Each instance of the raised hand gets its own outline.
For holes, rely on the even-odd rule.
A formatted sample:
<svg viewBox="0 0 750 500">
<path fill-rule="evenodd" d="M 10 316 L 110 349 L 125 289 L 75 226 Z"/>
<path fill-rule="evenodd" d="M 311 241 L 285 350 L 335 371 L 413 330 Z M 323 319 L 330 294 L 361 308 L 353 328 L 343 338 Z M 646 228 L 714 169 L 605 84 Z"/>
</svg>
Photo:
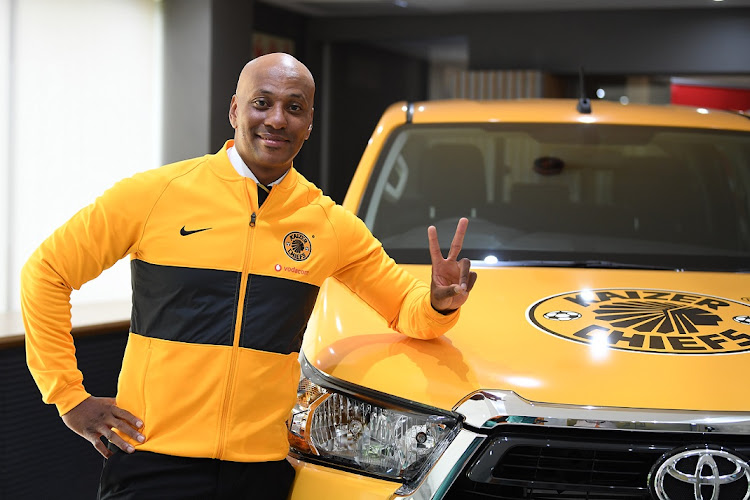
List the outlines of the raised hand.
<svg viewBox="0 0 750 500">
<path fill-rule="evenodd" d="M 127 411 L 117 407 L 113 398 L 100 398 L 91 396 L 62 416 L 63 422 L 72 430 L 92 443 L 99 453 L 107 459 L 113 454 L 104 444 L 99 437 L 103 437 L 127 453 L 134 452 L 134 447 L 121 438 L 113 429 L 117 429 L 139 442 L 145 442 L 145 437 L 138 431 L 143 425 L 142 421 Z"/>
<path fill-rule="evenodd" d="M 469 293 L 473 287 L 477 277 L 476 272 L 470 271 L 470 261 L 466 258 L 456 261 L 462 248 L 464 238 L 468 225 L 468 219 L 462 217 L 458 223 L 455 235 L 452 241 L 447 258 L 443 258 L 439 245 L 436 226 L 429 226 L 428 231 L 429 250 L 432 264 L 431 289 L 431 304 L 437 311 L 445 313 L 457 309 L 466 302 Z"/>
</svg>

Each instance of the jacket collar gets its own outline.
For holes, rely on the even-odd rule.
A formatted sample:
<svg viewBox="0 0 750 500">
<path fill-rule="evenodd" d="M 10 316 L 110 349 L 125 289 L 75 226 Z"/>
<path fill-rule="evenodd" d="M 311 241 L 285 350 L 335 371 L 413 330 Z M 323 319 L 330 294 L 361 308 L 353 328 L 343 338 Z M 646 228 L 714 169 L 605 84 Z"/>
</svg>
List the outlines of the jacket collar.
<svg viewBox="0 0 750 500">
<path fill-rule="evenodd" d="M 240 176 L 237 172 L 229 159 L 227 152 L 228 148 L 234 146 L 234 140 L 231 139 L 226 141 L 222 149 L 213 155 L 209 155 L 209 162 L 213 171 L 222 179 L 233 181 L 244 180 L 244 177 Z M 296 183 L 298 174 L 293 165 L 277 187 L 284 189 L 289 189 Z"/>
</svg>

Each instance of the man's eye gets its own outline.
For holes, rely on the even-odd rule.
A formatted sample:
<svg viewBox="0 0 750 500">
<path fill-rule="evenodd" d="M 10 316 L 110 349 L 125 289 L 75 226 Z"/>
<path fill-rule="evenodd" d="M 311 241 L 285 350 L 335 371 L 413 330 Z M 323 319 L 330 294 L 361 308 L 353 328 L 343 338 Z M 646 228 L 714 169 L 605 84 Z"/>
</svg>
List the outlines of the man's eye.
<svg viewBox="0 0 750 500">
<path fill-rule="evenodd" d="M 290 110 L 294 112 L 297 112 L 302 110 L 302 106 L 301 106 L 297 104 L 291 104 L 289 107 Z"/>
<path fill-rule="evenodd" d="M 267 100 L 263 99 L 257 99 L 253 101 L 253 103 L 256 107 L 260 107 L 263 108 L 268 107 L 268 104 Z"/>
</svg>

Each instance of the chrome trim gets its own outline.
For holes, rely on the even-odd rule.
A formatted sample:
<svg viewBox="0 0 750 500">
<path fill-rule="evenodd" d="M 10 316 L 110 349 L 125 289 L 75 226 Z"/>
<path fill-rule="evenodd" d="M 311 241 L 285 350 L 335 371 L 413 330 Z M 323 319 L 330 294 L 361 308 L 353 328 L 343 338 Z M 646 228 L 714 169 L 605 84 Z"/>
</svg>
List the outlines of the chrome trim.
<svg viewBox="0 0 750 500">
<path fill-rule="evenodd" d="M 399 494 L 404 485 L 391 496 L 391 500 L 439 500 L 443 498 L 455 480 L 484 440 L 485 436 L 466 429 L 461 429 L 457 435 L 435 463 L 423 480 L 412 493 Z"/>
<path fill-rule="evenodd" d="M 750 434 L 750 412 L 699 411 L 583 406 L 543 403 L 526 400 L 512 391 L 484 390 L 470 394 L 454 407 L 455 411 L 465 416 L 465 424 L 478 429 L 489 429 L 509 423 L 506 418 L 513 417 L 517 421 L 524 417 L 538 420 L 525 425 L 542 425 L 558 427 L 604 427 L 628 430 L 635 430 L 689 432 L 715 432 L 737 434 Z M 603 425 L 595 425 L 596 421 Z"/>
</svg>

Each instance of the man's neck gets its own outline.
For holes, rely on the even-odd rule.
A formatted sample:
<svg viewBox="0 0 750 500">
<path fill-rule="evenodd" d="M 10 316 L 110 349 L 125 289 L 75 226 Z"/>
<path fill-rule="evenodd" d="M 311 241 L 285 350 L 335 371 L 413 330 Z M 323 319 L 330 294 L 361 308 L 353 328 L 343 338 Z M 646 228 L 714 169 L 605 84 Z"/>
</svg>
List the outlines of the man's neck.
<svg viewBox="0 0 750 500">
<path fill-rule="evenodd" d="M 280 169 L 275 168 L 271 169 L 253 169 L 248 167 L 242 159 L 234 146 L 227 148 L 227 154 L 231 163 L 239 175 L 250 178 L 257 183 L 261 183 L 265 185 L 274 184 L 278 184 L 284 178 L 291 168 L 291 165 L 284 170 L 279 174 Z"/>
</svg>

